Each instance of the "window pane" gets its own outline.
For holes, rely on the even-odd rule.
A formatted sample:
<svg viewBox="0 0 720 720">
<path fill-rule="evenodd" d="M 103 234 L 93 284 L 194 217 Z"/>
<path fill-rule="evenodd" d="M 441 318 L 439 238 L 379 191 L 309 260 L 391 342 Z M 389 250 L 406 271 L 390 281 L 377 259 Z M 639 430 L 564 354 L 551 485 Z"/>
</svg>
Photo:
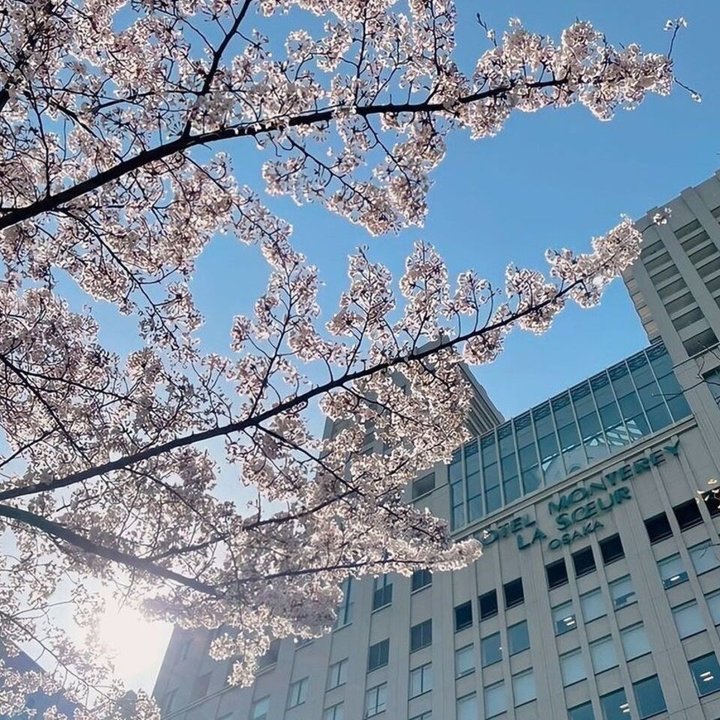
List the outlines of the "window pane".
<svg viewBox="0 0 720 720">
<path fill-rule="evenodd" d="M 368 662 L 368 672 L 384 666 L 388 664 L 389 656 L 389 639 L 385 639 L 369 647 Z"/>
<path fill-rule="evenodd" d="M 614 608 L 617 609 L 630 604 L 636 601 L 635 593 L 630 576 L 626 576 L 611 583 L 609 586 Z"/>
<path fill-rule="evenodd" d="M 328 672 L 328 690 L 346 683 L 347 677 L 347 672 L 348 660 L 347 658 L 331 665 L 330 666 Z"/>
<path fill-rule="evenodd" d="M 514 701 L 515 707 L 536 699 L 536 692 L 534 676 L 532 669 L 512 677 L 512 681 Z"/>
<path fill-rule="evenodd" d="M 471 644 L 455 651 L 455 659 L 456 677 L 460 677 L 468 674 L 474 671 L 475 667 L 475 661 L 474 648 Z"/>
<path fill-rule="evenodd" d="M 481 640 L 481 648 L 482 666 L 485 667 L 500 661 L 502 658 L 502 651 L 501 646 L 500 633 L 498 632 Z"/>
<path fill-rule="evenodd" d="M 709 694 L 720 690 L 720 668 L 714 653 L 711 653 L 688 662 L 690 670 L 695 682 L 698 693 L 701 696 Z"/>
<path fill-rule="evenodd" d="M 588 702 L 568 710 L 568 720 L 595 720 L 591 702 Z"/>
<path fill-rule="evenodd" d="M 410 697 L 413 698 L 432 690 L 432 665 L 429 663 L 415 669 L 410 672 Z"/>
<path fill-rule="evenodd" d="M 663 583 L 666 589 L 687 581 L 688 577 L 687 573 L 683 567 L 679 554 L 675 554 L 658 562 L 658 566 Z"/>
<path fill-rule="evenodd" d="M 430 619 L 411 627 L 411 635 L 410 650 L 413 652 L 429 645 L 432 643 L 432 620 Z"/>
<path fill-rule="evenodd" d="M 590 644 L 590 651 L 594 672 L 599 673 L 618 665 L 617 657 L 611 635 Z"/>
<path fill-rule="evenodd" d="M 672 530 L 666 514 L 662 512 L 654 516 L 645 520 L 644 522 L 649 539 L 651 544 L 672 536 Z"/>
<path fill-rule="evenodd" d="M 601 697 L 600 700 L 604 720 L 627 720 L 629 712 L 625 691 L 621 689 L 607 695 Z"/>
<path fill-rule="evenodd" d="M 547 565 L 546 568 L 547 579 L 549 590 L 560 586 L 568 582 L 568 576 L 564 558 Z"/>
<path fill-rule="evenodd" d="M 604 602 L 600 588 L 580 597 L 583 620 L 587 623 L 606 614 Z"/>
<path fill-rule="evenodd" d="M 604 539 L 599 542 L 600 549 L 604 564 L 606 565 L 625 557 L 624 550 L 622 543 L 618 534 L 614 535 Z"/>
<path fill-rule="evenodd" d="M 716 548 L 712 547 L 709 541 L 690 548 L 689 551 L 693 564 L 698 575 L 720 566 L 720 562 L 718 559 Z"/>
<path fill-rule="evenodd" d="M 665 711 L 666 705 L 660 684 L 656 675 L 634 683 L 633 684 L 633 689 L 639 713 L 641 719 L 647 718 Z"/>
<path fill-rule="evenodd" d="M 579 577 L 589 573 L 596 569 L 595 562 L 591 546 L 571 554 L 572 556 L 576 576 Z"/>
<path fill-rule="evenodd" d="M 252 706 L 250 716 L 251 720 L 266 720 L 269 706 L 269 696 L 255 701 Z"/>
<path fill-rule="evenodd" d="M 454 611 L 455 621 L 455 631 L 457 632 L 472 625 L 472 605 L 469 601 L 467 602 L 455 607 Z"/>
<path fill-rule="evenodd" d="M 556 635 L 560 635 L 570 631 L 576 627 L 576 621 L 571 602 L 569 602 L 552 609 L 553 617 L 553 621 Z"/>
<path fill-rule="evenodd" d="M 504 683 L 500 682 L 485 689 L 484 693 L 485 705 L 485 712 L 486 718 L 494 716 L 506 711 L 507 705 L 505 695 Z"/>
<path fill-rule="evenodd" d="M 432 584 L 432 573 L 426 569 L 420 569 L 422 570 L 415 571 L 411 577 L 411 591 L 416 591 Z"/>
<path fill-rule="evenodd" d="M 343 703 L 341 703 L 336 705 L 325 710 L 323 716 L 323 720 L 344 720 Z"/>
<path fill-rule="evenodd" d="M 586 678 L 587 676 L 582 658 L 582 653 L 580 649 L 564 655 L 560 656 L 560 664 L 563 681 L 563 685 L 567 686 Z"/>
<path fill-rule="evenodd" d="M 435 473 L 433 472 L 415 480 L 412 484 L 412 498 L 413 500 L 432 491 L 435 487 Z"/>
<path fill-rule="evenodd" d="M 498 610 L 497 594 L 495 589 L 484 594 L 479 597 L 480 614 L 480 618 L 483 619 L 491 617 L 497 614 Z"/>
<path fill-rule="evenodd" d="M 672 610 L 675 623 L 679 634 L 681 638 L 685 638 L 705 630 L 705 626 L 697 602 L 693 602 L 683 605 Z"/>
<path fill-rule="evenodd" d="M 475 694 L 458 699 L 456 705 L 456 710 L 457 720 L 478 720 L 477 702 Z"/>
<path fill-rule="evenodd" d="M 508 628 L 508 641 L 510 656 L 528 649 L 530 645 L 527 621 L 523 621 Z"/>
<path fill-rule="evenodd" d="M 524 594 L 522 580 L 519 578 L 505 584 L 504 587 L 505 607 L 508 609 L 524 602 Z"/>
<path fill-rule="evenodd" d="M 706 598 L 713 621 L 716 625 L 720 623 L 720 592 L 715 594 L 711 595 Z"/>
<path fill-rule="evenodd" d="M 673 511 L 680 527 L 681 531 L 702 523 L 703 521 L 699 508 L 697 500 L 694 499 L 673 507 Z"/>
<path fill-rule="evenodd" d="M 627 628 L 621 631 L 621 639 L 626 659 L 630 660 L 650 652 L 650 646 L 642 624 L 640 624 Z"/>
</svg>

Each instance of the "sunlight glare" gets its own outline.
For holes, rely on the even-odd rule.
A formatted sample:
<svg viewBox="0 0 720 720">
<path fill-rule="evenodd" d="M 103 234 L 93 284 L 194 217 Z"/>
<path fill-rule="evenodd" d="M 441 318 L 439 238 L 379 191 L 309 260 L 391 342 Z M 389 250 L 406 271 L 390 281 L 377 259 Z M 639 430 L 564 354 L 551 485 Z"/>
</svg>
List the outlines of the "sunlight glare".
<svg viewBox="0 0 720 720">
<path fill-rule="evenodd" d="M 142 688 L 148 692 L 152 691 L 157 673 L 173 627 L 168 623 L 148 620 L 138 611 L 126 604 L 122 605 L 109 596 L 106 600 L 106 609 L 100 624 L 100 640 L 114 659 L 116 673 L 129 687 L 135 689 Z"/>
</svg>

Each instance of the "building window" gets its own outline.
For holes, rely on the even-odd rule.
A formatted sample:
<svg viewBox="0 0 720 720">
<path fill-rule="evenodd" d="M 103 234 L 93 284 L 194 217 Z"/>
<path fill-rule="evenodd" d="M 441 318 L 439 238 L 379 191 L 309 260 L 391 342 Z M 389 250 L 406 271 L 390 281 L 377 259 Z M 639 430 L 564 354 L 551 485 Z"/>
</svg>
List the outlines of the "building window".
<svg viewBox="0 0 720 720">
<path fill-rule="evenodd" d="M 547 581 L 549 590 L 562 586 L 568 582 L 568 575 L 564 558 L 559 560 L 545 566 L 546 571 Z"/>
<path fill-rule="evenodd" d="M 505 694 L 504 682 L 500 682 L 484 689 L 485 718 L 493 717 L 507 711 L 507 704 Z"/>
<path fill-rule="evenodd" d="M 614 610 L 618 609 L 636 602 L 636 597 L 631 578 L 627 575 L 609 584 L 610 593 L 612 598 Z"/>
<path fill-rule="evenodd" d="M 344 720 L 344 712 L 343 703 L 340 703 L 326 709 L 323 714 L 323 720 Z"/>
<path fill-rule="evenodd" d="M 472 615 L 472 603 L 470 601 L 454 607 L 455 632 L 457 632 L 471 626 L 473 622 Z"/>
<path fill-rule="evenodd" d="M 552 609 L 553 621 L 556 635 L 561 635 L 576 628 L 576 618 L 572 606 L 572 602 L 568 602 Z"/>
<path fill-rule="evenodd" d="M 618 665 L 617 657 L 614 644 L 611 636 L 607 636 L 590 644 L 590 653 L 594 672 L 597 674 Z"/>
<path fill-rule="evenodd" d="M 652 676 L 634 683 L 633 684 L 633 691 L 641 720 L 651 717 L 667 710 L 667 708 L 661 687 L 657 676 Z"/>
<path fill-rule="evenodd" d="M 414 698 L 432 690 L 432 665 L 429 663 L 410 671 L 410 698 Z"/>
<path fill-rule="evenodd" d="M 720 623 L 720 593 L 714 593 L 714 594 L 707 596 L 706 599 L 713 621 L 716 625 Z"/>
<path fill-rule="evenodd" d="M 330 689 L 344 685 L 347 680 L 347 676 L 348 658 L 345 658 L 329 666 L 327 688 Z"/>
<path fill-rule="evenodd" d="M 253 702 L 250 714 L 250 720 L 267 720 L 269 704 L 269 695 Z"/>
<path fill-rule="evenodd" d="M 591 702 L 587 702 L 580 705 L 576 706 L 568 710 L 568 720 L 595 720 Z"/>
<path fill-rule="evenodd" d="M 696 572 L 699 575 L 714 569 L 720 566 L 720 560 L 718 560 L 717 549 L 708 540 L 698 545 L 689 548 L 689 553 Z"/>
<path fill-rule="evenodd" d="M 409 720 L 431 720 L 431 711 L 426 711 L 428 712 L 424 712 L 419 715 L 415 716 L 414 716 Z"/>
<path fill-rule="evenodd" d="M 645 527 L 651 544 L 661 541 L 672 536 L 672 529 L 666 514 L 662 512 L 652 517 L 644 520 Z"/>
<path fill-rule="evenodd" d="M 702 523 L 703 519 L 699 509 L 697 500 L 693 499 L 673 507 L 673 511 L 681 530 L 682 531 Z"/>
<path fill-rule="evenodd" d="M 682 583 L 688 580 L 687 572 L 684 569 L 679 554 L 675 554 L 657 562 L 658 566 L 665 590 Z"/>
<path fill-rule="evenodd" d="M 600 588 L 580 596 L 580 601 L 583 619 L 585 624 L 605 615 L 606 611 L 603 597 Z"/>
<path fill-rule="evenodd" d="M 351 623 L 352 617 L 352 609 L 353 603 L 351 598 L 352 592 L 352 578 L 348 577 L 342 584 L 343 599 L 338 608 L 336 621 L 334 629 L 338 629 Z"/>
<path fill-rule="evenodd" d="M 276 664 L 278 659 L 280 644 L 280 639 L 272 640 L 268 649 L 258 662 L 258 671 L 266 669 Z"/>
<path fill-rule="evenodd" d="M 624 652 L 627 661 L 631 660 L 651 652 L 651 649 L 642 623 L 623 629 L 620 633 Z"/>
<path fill-rule="evenodd" d="M 519 578 L 510 582 L 509 582 L 504 585 L 504 596 L 506 609 L 516 606 L 524 602 L 524 594 L 522 580 L 523 579 Z"/>
<path fill-rule="evenodd" d="M 411 627 L 410 636 L 410 651 L 413 652 L 422 648 L 428 646 L 432 643 L 432 620 L 429 619 Z"/>
<path fill-rule="evenodd" d="M 368 661 L 368 672 L 375 670 L 388 664 L 389 658 L 389 639 L 385 639 L 375 644 L 374 644 L 369 647 Z"/>
<path fill-rule="evenodd" d="M 603 720 L 627 720 L 629 713 L 629 706 L 624 689 L 620 689 L 606 695 L 599 697 L 603 715 Z"/>
<path fill-rule="evenodd" d="M 481 639 L 481 649 L 482 667 L 486 667 L 501 661 L 502 657 L 502 651 L 500 633 L 498 632 Z"/>
<path fill-rule="evenodd" d="M 536 699 L 536 690 L 534 676 L 532 669 L 531 669 L 512 677 L 512 683 L 514 702 L 516 707 L 524 704 Z"/>
<path fill-rule="evenodd" d="M 672 609 L 674 621 L 680 637 L 682 639 L 689 637 L 706 629 L 698 606 L 696 601 L 691 602 Z"/>
<path fill-rule="evenodd" d="M 530 644 L 527 620 L 508 627 L 507 631 L 508 635 L 509 654 L 513 655 L 526 650 L 530 648 Z"/>
<path fill-rule="evenodd" d="M 720 515 L 720 491 L 716 489 L 701 493 L 702 498 L 711 517 L 715 517 Z M 716 397 L 716 402 L 719 400 Z"/>
<path fill-rule="evenodd" d="M 696 335 L 682 342 L 688 356 L 692 357 L 705 351 L 717 344 L 717 338 L 712 329 L 707 328 Z"/>
<path fill-rule="evenodd" d="M 461 677 L 475 671 L 475 664 L 474 645 L 468 645 L 455 651 L 455 667 L 456 677 Z"/>
<path fill-rule="evenodd" d="M 624 549 L 619 535 L 616 534 L 600 541 L 599 545 L 604 564 L 607 565 L 625 557 Z"/>
<path fill-rule="evenodd" d="M 413 573 L 411 577 L 411 593 L 432 585 L 432 574 L 430 570 L 426 569 L 421 569 Z"/>
<path fill-rule="evenodd" d="M 368 718 L 378 714 L 386 709 L 387 689 L 387 683 L 383 683 L 366 690 L 365 711 L 365 717 Z"/>
<path fill-rule="evenodd" d="M 290 708 L 303 704 L 306 700 L 308 681 L 307 676 L 290 684 L 289 689 L 287 707 Z"/>
<path fill-rule="evenodd" d="M 576 577 L 580 577 L 594 571 L 596 567 L 592 549 L 590 546 L 571 554 L 575 571 Z"/>
<path fill-rule="evenodd" d="M 498 607 L 497 594 L 495 589 L 484 594 L 479 597 L 480 619 L 482 620 L 497 615 L 498 611 Z"/>
<path fill-rule="evenodd" d="M 568 686 L 585 679 L 587 677 L 582 656 L 582 651 L 579 649 L 560 656 L 560 664 L 563 683 L 564 687 Z"/>
<path fill-rule="evenodd" d="M 696 686 L 699 696 L 703 696 L 720 690 L 720 667 L 716 658 L 715 653 L 710 653 L 690 661 L 688 664 Z"/>
<path fill-rule="evenodd" d="M 458 699 L 456 702 L 456 714 L 457 720 L 478 720 L 477 701 L 475 694 L 473 694 Z"/>
<path fill-rule="evenodd" d="M 388 575 L 386 574 L 380 577 L 375 578 L 374 583 L 373 602 L 372 607 L 373 611 L 389 605 L 392 603 L 392 595 L 393 587 L 392 582 L 388 579 Z"/>
<path fill-rule="evenodd" d="M 433 472 L 413 481 L 412 486 L 412 499 L 414 500 L 432 491 L 435 487 L 435 473 Z"/>
</svg>

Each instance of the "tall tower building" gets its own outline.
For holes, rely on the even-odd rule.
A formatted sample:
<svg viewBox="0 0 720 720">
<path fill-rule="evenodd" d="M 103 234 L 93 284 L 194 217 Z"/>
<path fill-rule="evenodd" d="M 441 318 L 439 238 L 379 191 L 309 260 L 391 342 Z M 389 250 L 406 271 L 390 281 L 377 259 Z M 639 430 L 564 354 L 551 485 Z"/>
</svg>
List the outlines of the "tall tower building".
<svg viewBox="0 0 720 720">
<path fill-rule="evenodd" d="M 720 415 L 709 385 L 714 370 L 712 346 L 720 335 L 720 322 L 708 262 L 718 262 L 720 183 L 714 179 L 669 204 L 674 210 L 669 226 L 652 227 L 647 217 L 642 262 L 625 278 L 652 342 L 648 348 L 504 422 L 480 392 L 473 420 L 476 436 L 453 454 L 452 462 L 414 480 L 407 499 L 449 519 L 456 538 L 474 536 L 484 543 L 484 554 L 474 565 L 452 573 L 417 572 L 410 578 L 391 576 L 346 581 L 336 627 L 325 636 L 302 644 L 289 639 L 274 643 L 249 689 L 227 687 L 228 665 L 208 659 L 209 633 L 174 632 L 154 690 L 168 720 L 605 720 L 719 720 L 720 709 L 720 503 L 712 490 L 720 485 Z"/>
</svg>

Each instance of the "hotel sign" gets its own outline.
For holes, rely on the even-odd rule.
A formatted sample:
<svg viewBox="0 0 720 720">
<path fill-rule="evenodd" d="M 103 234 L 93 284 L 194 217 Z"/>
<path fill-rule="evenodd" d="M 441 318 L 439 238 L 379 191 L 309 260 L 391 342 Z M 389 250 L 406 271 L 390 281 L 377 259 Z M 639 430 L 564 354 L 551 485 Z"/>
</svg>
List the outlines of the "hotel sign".
<svg viewBox="0 0 720 720">
<path fill-rule="evenodd" d="M 668 455 L 678 457 L 679 441 L 656 449 L 648 454 L 601 476 L 597 479 L 576 486 L 547 503 L 548 514 L 554 519 L 554 527 L 545 533 L 528 514 L 517 516 L 506 522 L 493 526 L 486 530 L 482 542 L 486 546 L 511 536 L 515 537 L 519 549 L 524 550 L 539 542 L 547 542 L 548 549 L 552 550 L 561 548 L 598 531 L 605 527 L 599 518 L 633 497 L 628 483 L 636 477 L 665 462 Z"/>
</svg>

